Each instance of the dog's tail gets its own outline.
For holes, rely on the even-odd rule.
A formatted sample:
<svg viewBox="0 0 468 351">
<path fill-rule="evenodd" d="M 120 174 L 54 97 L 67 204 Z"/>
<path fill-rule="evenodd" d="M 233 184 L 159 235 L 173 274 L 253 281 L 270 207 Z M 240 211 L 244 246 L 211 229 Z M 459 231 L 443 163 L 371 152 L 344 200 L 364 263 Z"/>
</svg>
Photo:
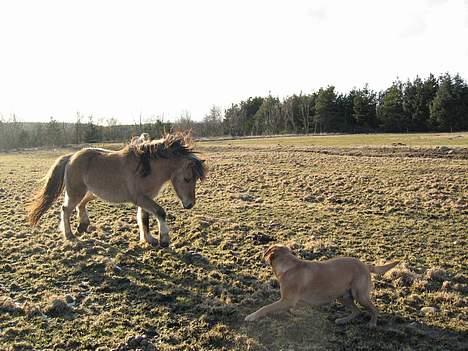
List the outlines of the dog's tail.
<svg viewBox="0 0 468 351">
<path fill-rule="evenodd" d="M 41 217 L 51 206 L 61 194 L 64 188 L 64 180 L 65 168 L 70 159 L 73 154 L 68 154 L 57 159 L 44 178 L 45 182 L 44 186 L 37 192 L 32 200 L 27 207 L 29 223 L 33 226 L 37 225 L 38 222 Z"/>
<path fill-rule="evenodd" d="M 396 266 L 399 262 L 400 261 L 394 261 L 394 262 L 381 266 L 376 266 L 371 264 L 367 264 L 367 266 L 369 270 L 369 272 L 376 274 L 382 274 L 386 272 Z"/>
</svg>

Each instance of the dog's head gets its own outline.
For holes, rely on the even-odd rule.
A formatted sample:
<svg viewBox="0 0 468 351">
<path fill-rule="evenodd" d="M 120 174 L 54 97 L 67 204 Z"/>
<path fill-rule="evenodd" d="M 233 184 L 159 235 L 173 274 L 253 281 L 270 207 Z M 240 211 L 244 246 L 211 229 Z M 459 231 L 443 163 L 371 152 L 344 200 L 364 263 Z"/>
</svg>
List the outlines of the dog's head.
<svg viewBox="0 0 468 351">
<path fill-rule="evenodd" d="M 273 260 L 277 258 L 282 255 L 286 254 L 291 253 L 291 250 L 287 247 L 283 245 L 272 245 L 264 252 L 263 257 L 263 258 L 267 264 L 272 264 Z"/>
</svg>

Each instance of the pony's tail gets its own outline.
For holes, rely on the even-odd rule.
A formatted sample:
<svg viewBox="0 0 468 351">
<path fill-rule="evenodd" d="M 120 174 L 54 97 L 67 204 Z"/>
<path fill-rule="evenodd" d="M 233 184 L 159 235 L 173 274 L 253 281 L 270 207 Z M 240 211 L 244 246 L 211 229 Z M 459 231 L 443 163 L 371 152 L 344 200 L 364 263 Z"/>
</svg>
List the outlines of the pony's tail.
<svg viewBox="0 0 468 351">
<path fill-rule="evenodd" d="M 396 266 L 399 262 L 400 261 L 394 261 L 394 262 L 381 266 L 376 266 L 371 264 L 367 264 L 367 266 L 369 270 L 370 273 L 378 274 L 382 274 L 386 272 Z"/>
<path fill-rule="evenodd" d="M 64 188 L 64 180 L 65 168 L 73 154 L 68 154 L 57 159 L 44 178 L 44 184 L 42 188 L 36 192 L 32 201 L 27 205 L 28 218 L 29 222 L 32 226 L 36 226 L 42 216 L 51 206 L 61 194 Z"/>
</svg>

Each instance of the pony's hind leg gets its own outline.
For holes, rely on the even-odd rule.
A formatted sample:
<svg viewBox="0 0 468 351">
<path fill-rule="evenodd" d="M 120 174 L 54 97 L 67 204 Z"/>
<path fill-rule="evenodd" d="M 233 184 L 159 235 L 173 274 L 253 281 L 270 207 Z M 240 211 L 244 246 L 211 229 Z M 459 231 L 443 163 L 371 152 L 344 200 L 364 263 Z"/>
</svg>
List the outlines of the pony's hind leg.
<svg viewBox="0 0 468 351">
<path fill-rule="evenodd" d="M 89 217 L 88 214 L 86 207 L 87 203 L 95 199 L 96 197 L 93 193 L 87 192 L 86 194 L 77 207 L 77 211 L 79 220 L 78 232 L 81 233 L 86 232 L 90 223 Z"/>
<path fill-rule="evenodd" d="M 156 216 L 159 225 L 160 245 L 163 247 L 168 247 L 170 242 L 169 233 L 169 229 L 166 223 L 166 214 L 163 208 L 160 206 L 153 200 L 147 196 L 141 194 L 138 198 L 136 205 L 140 207 L 146 211 Z"/>
<path fill-rule="evenodd" d="M 137 215 L 137 222 L 139 227 L 140 237 L 140 242 L 146 242 L 150 244 L 151 245 L 157 245 L 158 241 L 150 234 L 149 229 L 149 213 L 142 208 L 138 206 Z"/>
<path fill-rule="evenodd" d="M 66 190 L 65 194 L 61 212 L 61 221 L 60 226 L 62 230 L 65 240 L 76 240 L 76 238 L 72 232 L 70 224 L 70 217 L 74 209 L 78 204 L 81 200 L 84 194 L 80 196 L 76 194 L 70 195 Z"/>
</svg>

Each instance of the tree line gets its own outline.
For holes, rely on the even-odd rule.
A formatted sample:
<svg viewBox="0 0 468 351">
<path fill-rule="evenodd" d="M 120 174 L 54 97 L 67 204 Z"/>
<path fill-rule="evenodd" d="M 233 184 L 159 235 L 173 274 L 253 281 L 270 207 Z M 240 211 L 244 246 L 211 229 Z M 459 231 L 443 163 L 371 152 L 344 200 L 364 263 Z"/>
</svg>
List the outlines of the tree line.
<svg viewBox="0 0 468 351">
<path fill-rule="evenodd" d="M 447 73 L 437 78 L 431 74 L 425 79 L 418 77 L 412 81 L 402 82 L 398 79 L 386 90 L 378 92 L 372 90 L 367 85 L 360 89 L 354 89 L 347 93 L 337 93 L 334 86 L 329 86 L 308 94 L 292 95 L 281 100 L 270 95 L 266 97 L 253 97 L 233 105 L 225 111 L 224 122 L 225 133 L 235 136 L 290 133 L 336 133 L 385 132 L 459 131 L 468 129 L 468 84 L 458 75 L 452 76 Z"/>
<path fill-rule="evenodd" d="M 53 117 L 46 123 L 29 123 L 18 121 L 15 115 L 6 118 L 0 115 L 0 150 L 16 148 L 104 142 L 126 142 L 133 136 L 145 132 L 156 138 L 174 129 L 184 130 L 191 129 L 196 137 L 210 137 L 226 135 L 235 136 L 283 134 L 395 132 L 459 131 L 468 129 L 468 84 L 459 74 L 453 76 L 447 73 L 436 78 L 432 73 L 425 79 L 418 77 L 413 80 L 404 82 L 397 80 L 388 88 L 378 92 L 371 89 L 366 85 L 359 89 L 353 89 L 347 93 L 338 93 L 333 86 L 324 87 L 309 94 L 292 95 L 281 99 L 270 94 L 265 97 L 252 97 L 231 106 L 223 112 L 219 107 L 213 106 L 200 122 L 194 121 L 189 112 L 185 112 L 172 122 L 166 121 L 162 118 L 154 117 L 129 125 L 122 125 L 114 118 L 96 121 L 92 116 L 86 117 L 78 113 L 74 123 L 60 122 Z"/>
<path fill-rule="evenodd" d="M 83 144 L 109 142 L 124 142 L 129 141 L 132 136 L 145 132 L 154 137 L 159 137 L 172 128 L 172 124 L 156 118 L 147 120 L 143 122 L 127 125 L 119 124 L 115 118 L 111 118 L 104 121 L 95 121 L 93 116 L 84 117 L 78 113 L 75 123 L 70 123 L 60 122 L 51 116 L 49 122 L 43 123 L 32 123 L 19 121 L 14 114 L 7 119 L 0 115 L 0 150 L 5 150 L 19 148 L 30 148 L 44 146 L 63 146 L 69 144 Z"/>
<path fill-rule="evenodd" d="M 153 138 L 160 138 L 164 134 L 173 130 L 187 130 L 191 129 L 195 137 L 207 137 L 220 136 L 224 134 L 222 111 L 219 107 L 213 106 L 201 122 L 194 121 L 189 112 L 184 112 L 172 122 L 156 117 L 146 118 L 132 124 L 119 124 L 115 118 L 95 120 L 93 116 L 85 117 L 78 113 L 74 123 L 60 122 L 52 116 L 48 122 L 23 122 L 18 120 L 14 114 L 7 119 L 0 114 L 0 151 L 21 148 L 31 148 L 45 146 L 65 146 L 69 144 L 83 144 L 117 142 L 122 143 L 128 142 L 132 137 L 146 132 Z"/>
</svg>

